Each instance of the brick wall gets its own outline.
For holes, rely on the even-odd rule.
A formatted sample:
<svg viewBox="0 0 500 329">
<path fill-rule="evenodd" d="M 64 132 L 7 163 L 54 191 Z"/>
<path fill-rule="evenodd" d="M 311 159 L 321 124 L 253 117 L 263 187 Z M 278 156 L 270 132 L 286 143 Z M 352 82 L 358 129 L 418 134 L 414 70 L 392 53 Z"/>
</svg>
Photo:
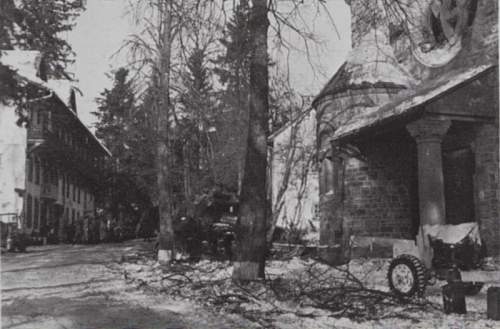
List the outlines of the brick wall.
<svg viewBox="0 0 500 329">
<path fill-rule="evenodd" d="M 351 234 L 402 238 L 413 238 L 418 220 L 418 199 L 416 145 L 403 127 L 398 131 L 354 144 L 361 151 L 357 157 L 348 156 L 344 161 L 345 173 L 343 180 L 345 192 L 343 201 L 338 199 L 338 195 L 321 195 L 320 206 L 321 228 L 323 232 L 322 244 L 339 244 L 340 235 Z M 486 64 L 497 63 L 498 53 L 498 13 L 498 2 L 494 0 L 479 0 L 473 24 L 464 30 L 461 51 L 448 63 L 440 67 L 428 67 L 419 62 L 414 56 L 408 35 L 404 33 L 393 39 L 388 24 L 388 20 L 376 5 L 381 3 L 377 0 L 351 0 L 353 46 L 358 46 L 365 36 L 375 29 L 387 33 L 397 61 L 418 82 L 422 83 L 451 70 L 460 69 Z M 491 254 L 500 254 L 500 229 L 498 213 L 500 194 L 498 183 L 498 122 L 479 126 L 475 139 L 475 162 L 476 167 L 475 188 L 475 199 L 476 217 L 481 226 L 482 233 Z M 331 132 L 347 122 L 356 114 L 378 104 L 383 104 L 394 96 L 387 91 L 381 92 L 373 88 L 362 90 L 349 90 L 345 92 L 323 96 L 316 104 L 318 111 L 318 134 L 321 156 L 329 152 Z M 491 75 L 472 83 L 467 95 L 462 95 L 463 90 L 458 90 L 428 108 L 435 112 L 450 111 L 463 114 L 490 115 L 489 110 L 498 113 L 497 93 L 494 100 L 485 97 L 485 90 L 498 90 L 498 86 L 487 81 L 497 79 L 497 72 L 493 79 Z M 431 0 L 409 2 L 425 9 Z M 417 20 L 425 25 L 422 14 Z M 418 34 L 422 31 L 411 31 Z"/>
<path fill-rule="evenodd" d="M 415 201 L 416 193 L 416 153 L 414 144 L 405 132 L 399 132 L 399 136 L 395 134 L 378 139 L 374 139 L 358 146 L 361 151 L 361 157 L 347 159 L 345 166 L 345 202 L 344 215 L 351 232 L 351 234 L 402 238 L 412 238 L 412 233 L 414 229 L 413 219 L 417 210 Z"/>
<path fill-rule="evenodd" d="M 493 255 L 500 255 L 500 222 L 498 209 L 500 193 L 499 186 L 499 164 L 498 123 L 493 124 L 485 124 L 478 127 L 475 141 L 475 147 L 476 175 L 475 179 L 476 187 L 476 198 L 475 202 L 477 221 L 480 223 L 481 235 L 487 247 L 488 254 Z"/>
</svg>

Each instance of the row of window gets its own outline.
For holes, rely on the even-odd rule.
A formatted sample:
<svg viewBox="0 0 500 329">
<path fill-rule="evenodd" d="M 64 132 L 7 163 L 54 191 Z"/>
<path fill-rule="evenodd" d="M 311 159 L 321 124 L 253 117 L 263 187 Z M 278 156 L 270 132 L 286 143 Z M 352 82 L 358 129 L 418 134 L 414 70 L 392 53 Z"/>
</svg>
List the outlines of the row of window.
<svg viewBox="0 0 500 329">
<path fill-rule="evenodd" d="M 83 216 L 82 212 L 79 211 L 75 209 L 66 207 L 64 210 L 64 218 L 66 222 L 66 223 L 70 224 L 75 223 L 76 220 L 80 220 Z"/>
<path fill-rule="evenodd" d="M 63 195 L 67 198 L 72 198 L 73 202 L 81 203 L 82 199 L 84 203 L 92 200 L 92 194 L 86 189 L 78 186 L 77 180 L 73 178 L 67 174 L 63 174 L 62 179 L 62 187 Z"/>
<path fill-rule="evenodd" d="M 33 197 L 31 194 L 27 194 L 26 202 L 25 221 L 27 228 L 37 228 L 45 224 L 40 222 L 40 221 L 44 215 L 42 213 L 42 202 L 37 197 Z M 71 224 L 78 220 L 83 217 L 83 212 L 73 208 L 65 207 L 63 217 L 66 222 Z"/>
<path fill-rule="evenodd" d="M 58 185 L 58 171 L 56 167 L 52 166 L 37 157 L 27 159 L 28 165 L 28 181 L 37 185 L 46 184 Z M 82 184 L 78 184 L 78 180 L 67 174 L 62 174 L 62 193 L 66 198 L 70 198 L 75 202 L 81 203 L 83 198 L 84 203 L 92 200 L 92 194 L 87 189 L 77 186 Z"/>
<path fill-rule="evenodd" d="M 102 168 L 104 164 L 104 158 L 96 156 L 91 150 L 89 146 L 91 142 L 89 136 L 85 135 L 81 137 L 72 130 L 59 127 L 56 131 L 57 136 L 60 141 L 69 146 L 86 161 L 92 162 L 93 166 Z M 30 126 L 34 128 L 42 128 L 45 130 L 53 131 L 51 111 L 45 111 L 38 109 L 34 109 L 29 112 L 30 118 Z"/>
<path fill-rule="evenodd" d="M 87 136 L 84 137 L 84 141 L 81 141 L 81 138 L 77 138 L 72 134 L 62 129 L 58 129 L 57 132 L 58 137 L 62 142 L 70 147 L 86 162 L 91 162 L 94 167 L 103 168 L 104 164 L 104 158 L 96 156 L 94 152 L 88 147 L 89 141 L 89 137 Z"/>
<path fill-rule="evenodd" d="M 42 184 L 46 184 L 50 183 L 56 185 L 57 183 L 57 171 L 54 166 L 50 166 L 48 162 L 44 161 L 37 157 L 32 158 L 27 158 L 27 171 L 28 181 L 33 183 L 37 185 Z"/>
</svg>

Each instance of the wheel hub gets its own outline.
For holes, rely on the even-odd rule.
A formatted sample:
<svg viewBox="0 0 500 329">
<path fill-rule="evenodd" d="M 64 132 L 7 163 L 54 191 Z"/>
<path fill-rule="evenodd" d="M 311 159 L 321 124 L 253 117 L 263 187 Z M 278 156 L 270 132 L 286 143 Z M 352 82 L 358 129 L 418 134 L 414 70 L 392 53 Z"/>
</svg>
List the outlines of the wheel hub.
<svg viewBox="0 0 500 329">
<path fill-rule="evenodd" d="M 403 293 L 408 293 L 412 288 L 414 283 L 414 279 L 413 274 L 411 270 L 407 265 L 403 264 L 399 264 L 394 267 L 391 275 L 393 284 L 395 289 Z"/>
</svg>

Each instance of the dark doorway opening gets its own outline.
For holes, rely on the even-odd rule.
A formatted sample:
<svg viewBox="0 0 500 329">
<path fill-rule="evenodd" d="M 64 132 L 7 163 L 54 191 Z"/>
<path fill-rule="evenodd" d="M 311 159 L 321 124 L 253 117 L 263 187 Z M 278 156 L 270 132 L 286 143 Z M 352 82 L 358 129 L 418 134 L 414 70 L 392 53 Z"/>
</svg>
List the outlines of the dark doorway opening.
<svg viewBox="0 0 500 329">
<path fill-rule="evenodd" d="M 446 209 L 446 223 L 455 225 L 467 222 L 475 222 L 474 195 L 474 173 L 475 169 L 474 162 L 474 154 L 470 148 L 462 148 L 443 152 L 443 164 L 444 186 Z"/>
</svg>

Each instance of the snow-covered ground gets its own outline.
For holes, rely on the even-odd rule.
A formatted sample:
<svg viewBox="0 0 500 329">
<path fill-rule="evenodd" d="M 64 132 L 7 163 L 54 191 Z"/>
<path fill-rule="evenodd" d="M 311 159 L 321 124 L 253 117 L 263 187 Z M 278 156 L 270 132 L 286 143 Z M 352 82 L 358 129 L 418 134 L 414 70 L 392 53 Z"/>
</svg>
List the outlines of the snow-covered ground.
<svg viewBox="0 0 500 329">
<path fill-rule="evenodd" d="M 136 259 L 122 264 L 124 273 L 128 283 L 147 290 L 157 291 L 181 300 L 196 300 L 199 304 L 210 307 L 219 312 L 240 314 L 266 328 L 292 329 L 350 328 L 360 329 L 377 328 L 458 328 L 500 328 L 500 322 L 486 319 L 486 285 L 478 295 L 466 297 L 467 315 L 445 315 L 442 310 L 441 287 L 447 282 L 439 281 L 427 288 L 425 299 L 405 304 L 384 295 L 388 291 L 386 275 L 389 263 L 389 259 L 361 259 L 351 261 L 348 266 L 333 268 L 309 259 L 294 258 L 287 260 L 272 260 L 267 263 L 265 281 L 253 283 L 243 286 L 235 285 L 231 280 L 232 267 L 230 263 L 205 260 L 192 264 L 179 264 L 167 269 L 163 268 L 152 259 L 148 258 Z M 338 286 L 356 287 L 347 295 L 340 295 Z M 345 306 L 337 306 L 336 301 Z"/>
<path fill-rule="evenodd" d="M 153 248 L 153 244 L 136 240 L 122 243 L 91 245 L 66 245 L 29 247 L 27 253 L 6 253 L 1 255 L 1 295 L 2 299 L 1 318 L 1 328 L 30 329 L 161 329 L 169 328 L 188 329 L 194 328 L 213 329 L 247 329 L 256 328 L 253 323 L 236 314 L 218 314 L 200 304 L 176 298 L 170 298 L 168 294 L 140 289 L 128 283 L 124 276 L 122 259 L 129 259 L 140 257 L 148 258 Z M 150 271 L 150 267 L 144 267 L 144 273 Z M 131 266 L 126 262 L 125 267 Z"/>
</svg>

